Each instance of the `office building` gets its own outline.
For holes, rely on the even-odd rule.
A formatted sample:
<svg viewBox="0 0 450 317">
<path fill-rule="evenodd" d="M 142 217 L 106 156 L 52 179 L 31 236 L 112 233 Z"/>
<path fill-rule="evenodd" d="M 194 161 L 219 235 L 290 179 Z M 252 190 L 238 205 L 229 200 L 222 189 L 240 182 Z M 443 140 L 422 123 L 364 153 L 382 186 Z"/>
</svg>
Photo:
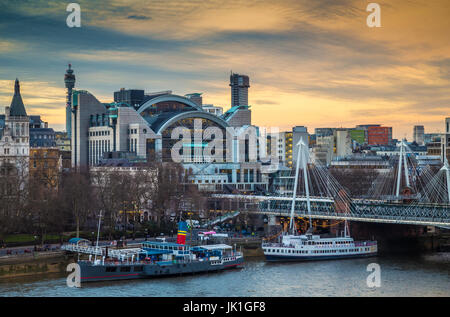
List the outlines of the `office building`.
<svg viewBox="0 0 450 317">
<path fill-rule="evenodd" d="M 202 107 L 203 105 L 202 93 L 192 93 L 190 94 L 186 94 L 185 97 L 189 99 L 195 103 L 199 106 Z"/>
<path fill-rule="evenodd" d="M 32 115 L 34 116 L 30 116 L 29 134 L 30 132 L 30 147 L 34 148 L 39 147 L 56 147 L 56 138 L 55 131 L 51 128 L 48 127 L 48 123 L 43 121 L 40 116 Z"/>
<path fill-rule="evenodd" d="M 145 96 L 144 90 L 132 89 L 128 89 L 122 88 L 118 91 L 114 92 L 114 102 L 117 103 L 123 103 L 129 106 L 137 108 L 144 100 Z"/>
<path fill-rule="evenodd" d="M 250 144 L 245 143 L 245 151 L 241 144 L 240 133 L 245 134 L 254 127 L 247 125 L 238 126 L 230 132 L 227 131 L 236 115 L 240 109 L 228 115 L 218 116 L 205 110 L 192 100 L 184 96 L 175 95 L 170 92 L 146 94 L 143 102 L 136 107 L 131 107 L 124 103 L 102 103 L 87 91 L 74 90 L 72 97 L 72 106 L 74 110 L 72 114 L 72 167 L 91 167 L 92 168 L 116 160 L 126 161 L 133 164 L 156 161 L 170 162 L 174 160 L 173 154 L 179 154 L 180 162 L 184 168 L 193 171 L 190 181 L 201 189 L 210 191 L 233 190 L 251 191 L 268 189 L 268 174 L 263 173 L 262 164 L 257 160 L 249 159 Z M 208 142 L 196 141 L 194 131 L 203 133 L 204 128 L 218 128 L 222 133 L 223 141 L 219 160 L 211 162 L 211 157 L 204 149 Z M 171 136 L 180 127 L 186 128 L 192 142 L 183 142 L 178 151 L 172 152 L 175 145 L 180 144 L 180 140 Z M 231 146 L 227 147 L 226 139 L 231 132 Z M 178 137 L 186 139 L 183 134 Z"/>
<path fill-rule="evenodd" d="M 280 168 L 283 166 L 288 168 L 292 168 L 293 138 L 293 131 L 285 131 L 287 132 L 272 133 L 268 136 L 267 149 L 267 153 L 272 155 L 273 158 L 277 157 L 276 158 L 278 165 L 276 168 Z M 272 153 L 272 151 L 276 151 L 276 153 Z"/>
<path fill-rule="evenodd" d="M 367 135 L 368 145 L 388 145 L 392 144 L 392 128 L 390 127 L 373 126 L 369 126 L 367 129 Z"/>
<path fill-rule="evenodd" d="M 46 185 L 47 187 L 52 188 L 57 188 L 58 186 L 59 174 L 61 170 L 62 166 L 62 158 L 58 149 L 53 147 L 46 148 L 42 147 L 38 148 L 31 148 L 30 151 L 29 166 L 29 170 L 30 176 Z"/>
<path fill-rule="evenodd" d="M 432 140 L 426 144 L 427 150 L 427 155 L 436 156 L 440 157 L 442 163 L 444 163 L 446 158 L 450 161 L 450 118 L 445 118 L 445 133 L 437 133 L 429 134 L 426 139 L 430 138 Z"/>
<path fill-rule="evenodd" d="M 248 99 L 248 89 L 250 86 L 249 81 L 249 77 L 245 75 L 242 75 L 231 73 L 230 77 L 231 97 L 231 107 L 238 106 L 249 106 Z"/>
<path fill-rule="evenodd" d="M 358 145 L 361 146 L 367 144 L 366 133 L 367 132 L 363 129 L 360 129 L 356 128 L 354 129 L 350 129 L 349 131 L 351 140 L 355 142 L 357 146 Z"/>
<path fill-rule="evenodd" d="M 56 147 L 61 151 L 71 151 L 71 145 L 69 137 L 68 139 L 68 134 L 64 132 L 55 132 Z"/>
<path fill-rule="evenodd" d="M 419 145 L 424 145 L 425 143 L 424 134 L 424 126 L 422 125 L 415 125 L 413 131 L 413 136 L 414 142 L 415 142 Z"/>
<path fill-rule="evenodd" d="M 230 125 L 228 126 L 235 127 L 250 126 L 251 124 L 251 113 L 250 106 L 233 106 L 233 107 L 224 113 L 221 117 L 224 120 Z"/>
<path fill-rule="evenodd" d="M 346 157 L 352 154 L 352 140 L 350 136 L 350 133 L 348 129 L 336 129 L 335 133 L 336 147 L 336 156 L 340 158 Z"/>
<path fill-rule="evenodd" d="M 295 126 L 292 131 L 292 144 L 293 148 L 292 153 L 292 165 L 294 169 L 297 161 L 299 145 L 298 147 L 298 143 L 302 140 L 307 147 L 309 147 L 309 135 L 307 129 L 307 127 L 303 126 Z"/>
<path fill-rule="evenodd" d="M 440 142 L 441 134 L 439 133 L 425 133 L 424 136 L 424 144 L 426 145 L 430 143 L 438 141 L 439 142 Z"/>
<path fill-rule="evenodd" d="M 316 137 L 320 137 L 331 136 L 334 134 L 335 128 L 315 128 L 315 133 Z"/>
<path fill-rule="evenodd" d="M 34 148 L 41 147 L 56 147 L 56 140 L 55 131 L 51 128 L 31 128 L 29 129 L 30 139 L 30 147 Z"/>
<path fill-rule="evenodd" d="M 316 144 L 312 148 L 312 162 L 315 164 L 319 164 L 325 166 L 329 166 L 333 158 L 334 154 L 335 142 L 335 138 L 333 134 L 332 135 L 316 136 Z"/>
</svg>

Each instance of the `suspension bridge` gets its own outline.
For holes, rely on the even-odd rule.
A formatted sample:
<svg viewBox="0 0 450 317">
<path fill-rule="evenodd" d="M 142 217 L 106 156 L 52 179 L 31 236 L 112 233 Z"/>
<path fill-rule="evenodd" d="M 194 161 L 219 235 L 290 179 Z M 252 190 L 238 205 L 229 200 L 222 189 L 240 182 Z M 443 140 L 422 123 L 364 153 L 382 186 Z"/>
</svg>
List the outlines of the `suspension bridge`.
<svg viewBox="0 0 450 317">
<path fill-rule="evenodd" d="M 291 186 L 291 194 L 250 195 L 228 194 L 216 194 L 211 196 L 218 201 L 234 201 L 239 211 L 255 214 L 261 214 L 287 217 L 293 213 L 296 217 L 308 217 L 316 219 L 343 220 L 364 222 L 434 226 L 450 228 L 450 168 L 447 160 L 441 169 L 435 173 L 428 167 L 419 172 L 413 154 L 403 140 L 399 145 L 400 149 L 400 154 L 393 158 L 392 167 L 387 173 L 380 173 L 373 183 L 365 197 L 351 197 L 348 193 L 331 174 L 326 167 L 311 163 L 307 149 L 301 156 L 299 151 L 299 160 L 305 160 L 303 172 L 300 176 L 297 167 L 296 176 L 291 177 L 287 187 Z M 292 204 L 293 196 L 294 190 L 296 193 L 295 204 Z M 306 182 L 294 181 L 306 177 Z M 358 186 L 357 182 L 352 186 Z"/>
</svg>

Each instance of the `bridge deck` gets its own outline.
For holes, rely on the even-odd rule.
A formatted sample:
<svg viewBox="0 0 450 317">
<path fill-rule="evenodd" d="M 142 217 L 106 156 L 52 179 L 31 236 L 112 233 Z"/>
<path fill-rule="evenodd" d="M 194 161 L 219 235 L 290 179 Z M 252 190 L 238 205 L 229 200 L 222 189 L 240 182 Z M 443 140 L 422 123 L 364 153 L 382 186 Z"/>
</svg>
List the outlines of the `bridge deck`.
<svg viewBox="0 0 450 317">
<path fill-rule="evenodd" d="M 311 197 L 311 218 L 324 219 L 345 220 L 369 222 L 442 226 L 450 226 L 450 205 L 446 204 L 434 204 L 416 203 L 408 204 L 396 203 L 385 201 L 356 199 L 348 202 L 342 202 L 336 203 L 333 198 Z M 293 199 L 288 197 L 266 196 L 224 195 L 213 195 L 213 198 L 233 200 L 240 202 L 240 206 L 239 210 L 259 214 L 268 214 L 284 216 L 289 216 L 292 200 Z M 308 217 L 306 197 L 297 197 L 295 205 L 295 216 Z"/>
</svg>

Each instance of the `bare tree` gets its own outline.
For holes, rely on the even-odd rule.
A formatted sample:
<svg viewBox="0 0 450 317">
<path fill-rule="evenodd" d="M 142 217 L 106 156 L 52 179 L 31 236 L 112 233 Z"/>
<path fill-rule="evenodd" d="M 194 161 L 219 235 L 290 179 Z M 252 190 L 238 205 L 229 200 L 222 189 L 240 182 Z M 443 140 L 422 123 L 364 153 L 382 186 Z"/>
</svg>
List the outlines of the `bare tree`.
<svg viewBox="0 0 450 317">
<path fill-rule="evenodd" d="M 64 203 L 66 210 L 68 210 L 74 219 L 77 237 L 79 237 L 80 229 L 87 220 L 89 216 L 96 208 L 96 201 L 94 198 L 92 187 L 90 181 L 89 176 L 86 172 L 73 170 L 63 175 L 61 182 L 60 191 L 61 191 L 60 196 Z"/>
<path fill-rule="evenodd" d="M 5 235 L 13 232 L 24 231 L 27 224 L 26 219 L 28 214 L 25 209 L 26 201 L 26 194 L 27 172 L 28 168 L 26 159 L 17 158 L 14 162 L 2 161 L 0 163 L 0 240 L 3 240 Z"/>
<path fill-rule="evenodd" d="M 120 211 L 126 211 L 130 205 L 130 200 L 128 197 L 130 188 L 129 187 L 130 178 L 124 173 L 114 170 L 97 169 L 96 171 L 91 172 L 91 177 L 93 185 L 95 188 L 95 193 L 98 200 L 99 208 L 103 211 L 105 222 L 105 227 L 109 228 L 109 238 L 112 239 L 112 232 L 120 219 Z"/>
</svg>

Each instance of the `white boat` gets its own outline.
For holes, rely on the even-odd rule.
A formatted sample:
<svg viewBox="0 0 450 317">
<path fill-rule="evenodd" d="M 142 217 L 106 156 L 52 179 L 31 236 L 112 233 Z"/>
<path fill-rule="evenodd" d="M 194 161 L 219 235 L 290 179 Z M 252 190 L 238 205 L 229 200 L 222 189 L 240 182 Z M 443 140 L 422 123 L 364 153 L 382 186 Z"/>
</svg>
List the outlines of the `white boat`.
<svg viewBox="0 0 450 317">
<path fill-rule="evenodd" d="M 349 236 L 348 224 L 345 219 L 344 233 L 342 237 L 323 237 L 313 234 L 308 178 L 307 169 L 308 154 L 306 144 L 301 140 L 299 144 L 297 163 L 290 218 L 290 228 L 291 233 L 282 235 L 277 243 L 263 243 L 262 248 L 267 261 L 295 261 L 318 260 L 324 260 L 363 257 L 368 257 L 377 255 L 377 241 L 355 241 Z M 295 234 L 295 228 L 293 220 L 298 181 L 300 161 L 302 161 L 308 212 L 309 216 L 309 228 L 306 234 L 300 235 Z"/>
<path fill-rule="evenodd" d="M 283 235 L 280 243 L 264 243 L 262 247 L 267 261 L 289 261 L 322 260 L 350 258 L 377 256 L 377 241 L 355 241 L 350 237 L 323 238 L 318 235 L 304 234 L 306 235 Z"/>
</svg>

